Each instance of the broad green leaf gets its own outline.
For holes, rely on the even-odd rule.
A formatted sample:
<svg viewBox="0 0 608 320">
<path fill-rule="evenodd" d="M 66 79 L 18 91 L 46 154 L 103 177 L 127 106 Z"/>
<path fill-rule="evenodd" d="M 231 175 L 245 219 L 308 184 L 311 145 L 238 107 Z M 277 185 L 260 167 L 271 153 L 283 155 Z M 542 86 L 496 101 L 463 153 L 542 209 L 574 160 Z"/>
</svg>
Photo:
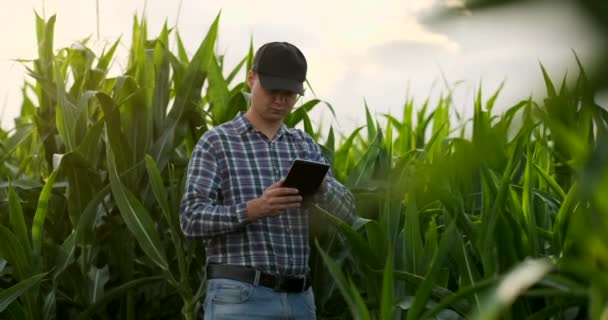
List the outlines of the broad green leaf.
<svg viewBox="0 0 608 320">
<path fill-rule="evenodd" d="M 556 181 L 544 170 L 535 163 L 532 163 L 534 167 L 540 175 L 551 188 L 551 189 L 559 195 L 561 199 L 565 199 L 566 195 L 566 194 Z"/>
<path fill-rule="evenodd" d="M 107 150 L 108 167 L 112 194 L 123 218 L 128 228 L 134 236 L 145 253 L 153 262 L 163 270 L 168 271 L 168 265 L 165 253 L 154 223 L 148 212 L 138 199 L 121 183 L 115 163 L 114 155 L 114 151 L 109 148 Z"/>
<path fill-rule="evenodd" d="M 335 140 L 333 126 L 330 126 L 330 130 L 329 131 L 327 140 L 325 144 L 325 147 L 333 154 L 335 150 Z"/>
<path fill-rule="evenodd" d="M 87 162 L 78 152 L 70 152 L 62 157 L 60 172 L 64 174 L 68 180 L 67 196 L 68 208 L 68 212 L 73 226 L 77 225 L 80 218 L 85 207 L 95 194 L 98 186 L 98 178 L 94 173 L 92 169 Z"/>
<path fill-rule="evenodd" d="M 546 259 L 537 259 L 523 262 L 507 274 L 489 296 L 485 298 L 481 305 L 481 309 L 474 315 L 473 319 L 481 319 L 485 320 L 498 319 L 503 311 L 511 305 L 517 297 L 523 294 L 526 290 L 537 282 L 554 268 Z"/>
<path fill-rule="evenodd" d="M 55 77 L 57 102 L 56 115 L 56 124 L 58 132 L 59 132 L 66 147 L 67 151 L 73 151 L 77 145 L 77 139 L 75 130 L 77 125 L 77 120 L 79 116 L 79 111 L 76 104 L 68 94 L 66 94 L 64 83 L 58 63 L 54 63 L 55 69 L 54 73 Z"/>
<path fill-rule="evenodd" d="M 327 254 L 320 246 L 317 240 L 315 240 L 316 247 L 329 271 L 336 282 L 339 290 L 346 301 L 351 313 L 351 316 L 355 319 L 371 319 L 369 312 L 366 307 L 361 305 L 362 299 L 358 293 L 358 289 L 354 287 L 354 285 L 344 274 L 340 268 Z"/>
<path fill-rule="evenodd" d="M 542 63 L 540 63 L 540 65 L 545 83 L 547 91 L 547 93 L 549 97 L 553 97 L 557 95 L 556 92 L 555 88 L 547 72 Z"/>
<path fill-rule="evenodd" d="M 162 276 L 151 276 L 149 277 L 139 278 L 120 285 L 107 291 L 104 296 L 103 296 L 93 304 L 87 308 L 84 312 L 80 314 L 78 318 L 83 320 L 87 319 L 91 319 L 92 315 L 95 313 L 109 302 L 116 298 L 125 294 L 131 290 L 142 286 L 148 284 L 164 280 Z"/>
<path fill-rule="evenodd" d="M 101 133 L 103 129 L 104 125 L 104 121 L 98 121 L 90 127 L 88 131 L 81 144 L 77 147 L 76 151 L 84 158 L 91 168 L 97 168 L 99 163 L 99 148 Z"/>
<path fill-rule="evenodd" d="M 366 119 L 368 135 L 368 139 L 370 142 L 376 139 L 376 134 L 377 136 L 376 130 L 376 126 L 375 128 L 374 122 L 371 115 L 369 111 L 369 108 L 367 104 L 367 101 L 364 101 L 365 108 L 366 114 Z"/>
<path fill-rule="evenodd" d="M 395 304 L 394 283 L 395 281 L 393 273 L 394 260 L 393 257 L 392 250 L 389 250 L 385 264 L 382 286 L 381 307 L 380 313 L 381 315 L 381 319 L 392 319 L 393 317 Z"/>
<path fill-rule="evenodd" d="M 169 206 L 167 201 L 167 197 L 160 172 L 154 160 L 150 155 L 146 155 L 145 162 L 146 160 L 146 167 L 148 172 L 148 176 L 150 180 L 150 184 L 155 197 L 162 210 L 165 214 L 165 219 L 166 217 L 168 225 L 172 225 L 172 220 L 169 215 L 170 211 Z"/>
<path fill-rule="evenodd" d="M 566 195 L 556 216 L 553 228 L 554 238 L 557 242 L 553 244 L 556 245 L 556 248 L 562 248 L 566 237 L 569 219 L 573 212 L 575 211 L 577 203 L 578 189 L 579 189 L 578 184 L 574 184 L 570 189 Z"/>
<path fill-rule="evenodd" d="M 31 249 L 30 238 L 28 234 L 27 227 L 25 222 L 22 208 L 19 197 L 14 189 L 12 185 L 9 184 L 9 205 L 10 223 L 13 230 L 16 236 L 19 241 L 23 246 L 28 255 Z"/>
<path fill-rule="evenodd" d="M 445 297 L 436 305 L 431 309 L 428 310 L 420 316 L 420 319 L 427 319 L 437 314 L 449 306 L 451 307 L 463 317 L 469 314 L 470 310 L 463 308 L 457 304 L 458 302 L 472 295 L 476 296 L 490 287 L 495 285 L 500 280 L 496 278 L 488 278 L 475 283 L 474 285 L 462 287 L 456 292 Z"/>
<path fill-rule="evenodd" d="M 109 144 L 116 153 L 118 169 L 122 172 L 131 167 L 132 163 L 130 156 L 132 154 L 131 149 L 122 131 L 120 114 L 113 98 L 104 93 L 98 92 L 96 96 L 99 101 L 104 113 L 105 126 Z"/>
<path fill-rule="evenodd" d="M 32 237 L 33 257 L 41 257 L 42 237 L 43 236 L 44 224 L 48 210 L 49 206 L 49 201 L 58 171 L 54 170 L 48 178 L 41 192 L 38 200 L 37 209 L 35 213 L 33 222 L 32 227 Z"/>
<path fill-rule="evenodd" d="M 57 279 L 67 268 L 75 259 L 77 234 L 74 232 L 67 237 L 61 245 L 60 249 L 61 249 L 56 260 L 56 264 L 55 268 L 52 272 L 54 282 L 58 280 Z"/>
<path fill-rule="evenodd" d="M 348 239 L 350 244 L 353 248 L 354 252 L 353 252 L 359 262 L 374 269 L 381 269 L 382 264 L 376 254 L 362 236 L 358 233 L 350 226 L 339 218 L 315 204 L 315 209 L 324 214 L 325 217 L 329 218 L 330 222 L 336 225 L 340 230 Z"/>
<path fill-rule="evenodd" d="M 531 149 L 528 145 L 525 169 L 524 170 L 524 182 L 522 198 L 522 208 L 526 223 L 527 237 L 528 237 L 532 256 L 537 256 L 539 243 L 536 229 L 537 223 L 533 203 L 534 199 L 531 191 L 533 182 L 534 184 L 532 173 L 532 164 L 533 162 Z"/>
<path fill-rule="evenodd" d="M 159 170 L 154 160 L 148 154 L 146 157 L 146 166 L 152 190 L 157 201 L 160 206 L 168 225 L 170 229 L 171 236 L 175 249 L 175 254 L 177 257 L 179 269 L 182 277 L 182 281 L 188 277 L 185 262 L 182 237 L 178 219 L 176 215 L 172 217 L 171 212 L 176 212 L 179 210 L 171 210 L 168 200 L 169 199 Z"/>
<path fill-rule="evenodd" d="M 107 265 L 100 269 L 92 265 L 88 273 L 89 287 L 90 298 L 89 299 L 90 303 L 93 304 L 98 301 L 104 296 L 104 288 L 106 284 L 110 279 L 110 275 L 109 270 Z"/>
<path fill-rule="evenodd" d="M 403 230 L 404 238 L 403 236 L 404 243 L 406 267 L 405 271 L 411 272 L 415 274 L 422 274 L 427 270 L 422 268 L 424 261 L 424 253 L 420 229 L 420 225 L 418 217 L 418 209 L 416 205 L 416 201 L 413 195 L 406 208 Z"/>
<path fill-rule="evenodd" d="M 211 111 L 216 125 L 226 122 L 232 118 L 229 109 L 230 92 L 227 81 L 225 80 L 220 67 L 216 58 L 211 57 L 207 67 L 208 71 L 208 79 L 207 96 L 211 105 Z"/>
<path fill-rule="evenodd" d="M 107 71 L 112 61 L 117 48 L 120 43 L 121 38 L 119 37 L 112 45 L 108 51 L 106 53 L 104 48 L 104 51 L 100 56 L 98 60 L 97 69 L 105 71 Z"/>
<path fill-rule="evenodd" d="M 19 240 L 10 230 L 2 225 L 0 225 L 0 257 L 8 262 L 14 268 L 13 275 L 18 280 L 24 280 L 31 275 L 31 266 L 30 261 L 26 255 L 26 252 Z"/>
<path fill-rule="evenodd" d="M 176 97 L 167 119 L 166 125 L 162 136 L 155 141 L 151 151 L 153 158 L 157 160 L 157 164 L 160 170 L 163 170 L 167 164 L 171 152 L 183 136 L 183 131 L 178 130 L 180 126 L 183 126 L 183 117 L 201 101 L 200 92 L 207 74 L 211 59 L 213 59 L 215 42 L 217 37 L 217 33 L 220 15 L 218 13 L 205 38 L 188 66 L 182 83 L 176 90 Z"/>
<path fill-rule="evenodd" d="M 174 34 L 176 35 L 176 40 L 178 53 L 179 61 L 182 63 L 187 64 L 189 63 L 189 59 L 184 45 L 180 35 L 178 31 Z"/>
<path fill-rule="evenodd" d="M 22 295 L 35 285 L 37 285 L 46 274 L 47 273 L 41 273 L 24 280 L 14 285 L 9 288 L 0 290 L 0 313 L 2 313 L 11 303 Z"/>
<path fill-rule="evenodd" d="M 407 320 L 417 319 L 421 314 L 430 296 L 434 284 L 438 278 L 441 265 L 447 256 L 449 251 L 454 243 L 454 239 L 457 235 L 456 226 L 454 222 L 452 222 L 442 236 L 438 250 L 432 261 L 429 269 L 425 276 L 425 279 L 417 290 L 414 302 L 411 309 L 408 313 Z"/>
<path fill-rule="evenodd" d="M 170 54 L 168 46 L 168 33 L 167 24 L 165 23 L 159 39 L 164 39 L 164 42 L 158 42 L 155 49 L 155 64 L 157 69 L 155 75 L 154 90 L 152 100 L 153 135 L 154 140 L 155 139 L 160 136 L 165 125 L 165 117 L 166 117 L 170 94 Z"/>
</svg>

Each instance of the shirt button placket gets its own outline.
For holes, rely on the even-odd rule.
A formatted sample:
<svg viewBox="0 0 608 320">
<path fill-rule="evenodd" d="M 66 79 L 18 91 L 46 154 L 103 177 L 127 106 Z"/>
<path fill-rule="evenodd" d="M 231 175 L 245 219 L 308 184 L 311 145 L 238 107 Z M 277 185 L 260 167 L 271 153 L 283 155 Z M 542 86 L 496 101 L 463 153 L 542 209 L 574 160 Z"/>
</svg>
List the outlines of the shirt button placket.
<svg viewBox="0 0 608 320">
<path fill-rule="evenodd" d="M 269 145 L 269 154 L 271 158 L 271 159 L 273 174 L 274 181 L 278 181 L 280 177 L 279 174 L 280 174 L 277 161 L 278 161 L 276 154 L 274 150 L 274 142 L 270 140 Z"/>
</svg>

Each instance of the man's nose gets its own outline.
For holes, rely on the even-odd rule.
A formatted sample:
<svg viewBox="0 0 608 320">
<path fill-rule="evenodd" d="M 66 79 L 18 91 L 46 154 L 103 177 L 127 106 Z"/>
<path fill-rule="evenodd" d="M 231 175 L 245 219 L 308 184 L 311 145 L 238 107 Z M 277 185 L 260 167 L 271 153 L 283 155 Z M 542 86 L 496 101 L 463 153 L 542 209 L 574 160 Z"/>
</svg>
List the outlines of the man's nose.
<svg viewBox="0 0 608 320">
<path fill-rule="evenodd" d="M 275 101 L 282 102 L 286 101 L 287 99 L 288 94 L 284 92 L 278 92 L 274 95 Z"/>
</svg>

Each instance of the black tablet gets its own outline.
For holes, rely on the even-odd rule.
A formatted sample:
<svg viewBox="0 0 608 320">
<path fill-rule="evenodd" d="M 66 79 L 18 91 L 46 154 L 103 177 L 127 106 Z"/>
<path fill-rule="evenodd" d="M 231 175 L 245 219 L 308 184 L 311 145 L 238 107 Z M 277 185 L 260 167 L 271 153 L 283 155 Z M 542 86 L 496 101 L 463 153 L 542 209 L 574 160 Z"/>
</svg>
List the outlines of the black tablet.
<svg viewBox="0 0 608 320">
<path fill-rule="evenodd" d="M 329 169 L 329 165 L 323 163 L 306 160 L 296 159 L 291 166 L 287 176 L 282 185 L 283 187 L 298 188 L 300 195 L 308 195 L 314 193 L 320 186 Z"/>
</svg>

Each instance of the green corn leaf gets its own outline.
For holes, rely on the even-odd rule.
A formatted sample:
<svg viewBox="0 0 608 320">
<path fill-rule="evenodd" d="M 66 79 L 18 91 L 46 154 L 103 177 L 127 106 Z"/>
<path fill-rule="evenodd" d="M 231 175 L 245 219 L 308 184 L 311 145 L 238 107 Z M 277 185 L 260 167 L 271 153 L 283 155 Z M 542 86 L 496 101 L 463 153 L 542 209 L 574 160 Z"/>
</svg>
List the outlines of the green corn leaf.
<svg viewBox="0 0 608 320">
<path fill-rule="evenodd" d="M 473 285 L 462 287 L 456 292 L 446 296 L 436 305 L 420 316 L 420 319 L 428 319 L 432 317 L 448 307 L 449 306 L 461 316 L 466 317 L 471 311 L 465 306 L 458 304 L 458 301 L 464 300 L 472 295 L 476 297 L 478 293 L 482 292 L 498 283 L 499 279 L 495 278 L 488 278 L 478 282 Z"/>
<path fill-rule="evenodd" d="M 93 304 L 88 307 L 78 318 L 82 320 L 91 319 L 94 314 L 109 302 L 125 294 L 131 290 L 145 285 L 161 281 L 164 279 L 160 276 L 150 276 L 129 281 L 119 286 L 107 291 L 104 295 Z"/>
<path fill-rule="evenodd" d="M 330 150 L 332 154 L 334 153 L 335 149 L 335 140 L 333 126 L 330 126 L 330 130 L 329 131 L 327 140 L 325 144 L 325 147 L 329 150 Z"/>
<path fill-rule="evenodd" d="M 150 155 L 146 155 L 145 160 L 148 173 L 153 193 L 161 208 L 164 213 L 168 224 L 172 225 L 173 222 L 169 215 L 170 211 L 169 206 L 167 201 L 167 197 L 160 172 L 154 160 Z"/>
<path fill-rule="evenodd" d="M 2 313 L 11 303 L 17 299 L 31 288 L 39 283 L 44 277 L 47 273 L 41 273 L 24 280 L 6 289 L 0 290 L 0 313 Z"/>
<path fill-rule="evenodd" d="M 425 257 L 423 267 L 428 268 L 436 251 L 437 251 L 439 238 L 438 234 L 437 225 L 434 216 L 429 223 L 425 235 L 424 253 L 423 256 Z"/>
<path fill-rule="evenodd" d="M 348 185 L 352 187 L 356 187 L 365 182 L 365 180 L 369 179 L 374 172 L 375 168 L 376 162 L 384 149 L 384 145 L 383 138 L 381 129 L 377 131 L 373 131 L 378 133 L 376 135 L 373 139 L 370 139 L 370 144 L 363 157 L 359 161 L 356 166 L 352 171 L 348 179 Z"/>
<path fill-rule="evenodd" d="M 232 118 L 229 109 L 230 91 L 228 87 L 228 83 L 224 78 L 220 67 L 216 58 L 212 57 L 209 62 L 207 67 L 208 69 L 208 83 L 207 96 L 212 107 L 211 111 L 216 125 L 226 122 Z"/>
<path fill-rule="evenodd" d="M 176 35 L 176 40 L 178 53 L 179 61 L 184 64 L 188 64 L 189 63 L 189 59 L 184 45 L 180 35 L 178 31 L 174 34 Z"/>
<path fill-rule="evenodd" d="M 376 132 L 376 127 L 375 127 L 373 119 L 369 111 L 369 108 L 367 104 L 367 101 L 364 101 L 366 114 L 366 119 L 368 135 L 368 139 L 369 141 L 373 141 L 376 137 L 377 133 Z"/>
<path fill-rule="evenodd" d="M 439 273 L 441 265 L 446 258 L 454 242 L 455 237 L 458 235 L 455 223 L 452 221 L 442 236 L 438 250 L 431 263 L 431 265 L 426 275 L 424 280 L 417 291 L 414 302 L 408 314 L 407 320 L 418 319 L 427 303 L 432 291 L 433 285 L 439 277 Z"/>
<path fill-rule="evenodd" d="M 151 153 L 154 159 L 157 159 L 157 164 L 160 170 L 163 170 L 167 164 L 170 154 L 174 149 L 175 145 L 180 142 L 180 138 L 185 134 L 185 131 L 179 130 L 183 125 L 184 116 L 201 101 L 200 92 L 207 74 L 210 62 L 214 57 L 213 49 L 216 41 L 220 15 L 218 14 L 211 26 L 205 38 L 188 66 L 181 85 L 176 90 L 176 97 L 170 112 L 167 118 L 167 123 L 162 136 L 155 141 Z"/>
<path fill-rule="evenodd" d="M 320 246 L 317 240 L 315 240 L 315 244 L 324 262 L 336 283 L 337 286 L 342 295 L 345 299 L 354 319 L 371 319 L 369 312 L 365 306 L 361 297 L 354 285 L 344 274 L 340 268 L 327 254 Z"/>
<path fill-rule="evenodd" d="M 322 101 L 318 99 L 312 99 L 301 106 L 292 111 L 286 118 L 284 122 L 289 127 L 293 127 L 297 126 L 312 109 Z"/>
<path fill-rule="evenodd" d="M 56 262 L 55 268 L 56 269 L 52 270 L 53 280 L 57 281 L 58 277 L 65 271 L 70 264 L 74 262 L 75 258 L 76 248 L 76 239 L 77 234 L 74 232 L 64 240 L 60 247 L 60 252 L 57 257 Z"/>
<path fill-rule="evenodd" d="M 542 63 L 540 63 L 540 65 L 545 83 L 547 89 L 547 93 L 549 97 L 554 97 L 558 94 L 556 94 L 556 90 L 547 72 Z"/>
<path fill-rule="evenodd" d="M 0 257 L 12 265 L 14 269 L 14 273 L 13 273 L 17 280 L 24 280 L 30 276 L 31 265 L 26 253 L 25 249 L 18 239 L 9 229 L 2 225 L 0 225 Z"/>
<path fill-rule="evenodd" d="M 163 270 L 168 271 L 168 265 L 165 253 L 163 247 L 153 221 L 148 212 L 136 197 L 121 183 L 115 163 L 114 155 L 114 151 L 109 148 L 107 150 L 108 167 L 112 194 L 123 218 L 128 228 L 135 237 L 138 243 L 149 258 L 159 267 Z"/>
<path fill-rule="evenodd" d="M 98 92 L 96 96 L 102 107 L 104 114 L 105 125 L 109 143 L 111 147 L 115 152 L 117 168 L 120 172 L 124 172 L 134 164 L 129 155 L 132 154 L 131 149 L 122 131 L 120 115 L 115 102 L 111 97 L 104 93 Z"/>
<path fill-rule="evenodd" d="M 25 250 L 28 255 L 31 250 L 31 246 L 26 224 L 24 218 L 23 212 L 19 197 L 11 184 L 9 184 L 9 207 L 10 223 L 11 227 L 15 233 L 18 240 L 23 245 Z"/>
<path fill-rule="evenodd" d="M 38 74 L 45 75 L 50 79 L 53 79 L 53 57 L 54 51 L 53 47 L 54 37 L 54 28 L 56 20 L 56 16 L 54 15 L 46 22 L 36 14 L 36 29 L 38 48 L 38 60 L 34 67 Z M 43 91 L 41 89 L 40 114 L 45 120 L 51 120 L 47 117 L 53 114 L 54 103 L 52 96 L 53 92 Z"/>
<path fill-rule="evenodd" d="M 567 301 L 552 303 L 548 305 L 540 310 L 533 313 L 526 320 L 538 320 L 555 319 L 558 315 L 571 307 L 575 307 L 581 303 L 574 299 L 567 299 Z"/>
<path fill-rule="evenodd" d="M 89 300 L 91 304 L 93 304 L 101 299 L 104 295 L 104 288 L 106 284 L 110 279 L 110 275 L 109 270 L 107 265 L 100 269 L 93 265 L 90 269 L 88 274 L 89 286 L 89 294 L 90 292 Z"/>
<path fill-rule="evenodd" d="M 579 190 L 578 184 L 575 183 L 570 189 L 566 195 L 557 214 L 553 227 L 554 236 L 556 248 L 562 248 L 566 237 L 569 218 L 575 210 L 575 206 L 577 205 L 578 188 Z"/>
<path fill-rule="evenodd" d="M 54 63 L 55 68 L 54 73 L 55 77 L 57 102 L 56 115 L 56 121 L 57 129 L 62 138 L 63 142 L 66 146 L 67 151 L 71 151 L 75 149 L 77 145 L 77 139 L 75 129 L 77 126 L 77 121 L 79 113 L 77 106 L 70 96 L 65 93 L 64 80 L 58 63 Z"/>
<path fill-rule="evenodd" d="M 487 296 L 481 304 L 481 309 L 474 315 L 473 319 L 486 320 L 498 319 L 503 311 L 510 306 L 511 306 L 515 299 L 526 291 L 530 287 L 541 279 L 553 269 L 552 265 L 545 259 L 538 259 L 523 262 L 507 274 L 501 281 L 496 289 L 492 290 L 491 294 Z"/>
<path fill-rule="evenodd" d="M 379 269 L 383 266 L 376 254 L 362 236 L 358 233 L 350 226 L 339 218 L 315 204 L 314 208 L 325 215 L 325 217 L 329 218 L 330 222 L 337 226 L 340 230 L 349 240 L 350 245 L 353 246 L 354 254 L 357 258 L 357 261 L 374 269 Z M 373 221 L 368 223 L 374 223 Z"/>
<path fill-rule="evenodd" d="M 317 134 L 315 132 L 313 128 L 312 123 L 308 115 L 306 113 L 303 117 L 304 131 L 312 137 L 315 141 L 318 140 Z"/>
<path fill-rule="evenodd" d="M 360 319 L 371 320 L 370 312 L 363 297 L 359 294 L 359 290 L 356 285 L 352 279 L 348 279 L 348 283 L 350 284 L 350 288 L 354 303 L 356 307 L 356 313 L 355 319 Z"/>
<path fill-rule="evenodd" d="M 522 197 L 522 208 L 526 223 L 527 235 L 529 239 L 530 248 L 532 251 L 532 256 L 536 256 L 539 252 L 538 245 L 539 245 L 538 236 L 536 230 L 536 217 L 533 204 L 533 195 L 531 191 L 533 182 L 532 179 L 532 165 L 533 161 L 530 146 L 528 146 L 525 169 L 524 176 L 524 186 Z"/>
<path fill-rule="evenodd" d="M 48 203 L 52 192 L 53 187 L 57 174 L 58 170 L 54 170 L 48 178 L 40 194 L 38 201 L 37 209 L 35 213 L 33 222 L 32 227 L 32 239 L 33 255 L 36 257 L 41 257 L 42 237 L 43 236 L 44 224 L 49 207 Z"/>
<path fill-rule="evenodd" d="M 113 44 L 107 52 L 104 51 L 100 56 L 98 60 L 97 69 L 100 70 L 107 71 L 109 67 L 111 62 L 113 61 L 114 55 L 119 44 L 121 40 L 120 36 Z"/>
<path fill-rule="evenodd" d="M 532 164 L 536 170 L 551 189 L 558 194 L 562 200 L 566 197 L 566 193 L 564 191 L 554 179 L 544 170 L 535 163 L 532 163 Z"/>
<path fill-rule="evenodd" d="M 57 315 L 57 310 L 56 292 L 57 290 L 53 288 L 49 292 L 44 298 L 44 304 L 42 308 L 42 312 L 43 318 L 45 320 L 55 320 Z"/>
<path fill-rule="evenodd" d="M 92 198 L 96 191 L 98 183 L 98 179 L 92 172 L 85 159 L 78 152 L 72 152 L 65 155 L 61 158 L 61 166 L 60 171 L 68 178 L 68 189 L 67 193 L 68 211 L 72 225 L 76 226 L 85 207 Z"/>
<path fill-rule="evenodd" d="M 393 250 L 389 250 L 385 264 L 382 286 L 382 291 L 380 311 L 381 319 L 393 319 L 395 304 L 394 283 L 395 281 L 393 272 L 394 262 L 392 251 Z"/>
<path fill-rule="evenodd" d="M 506 82 L 502 81 L 498 88 L 495 92 L 491 98 L 486 101 L 486 109 L 489 111 L 487 112 L 491 112 L 493 107 L 496 100 L 503 88 L 505 83 Z"/>
<path fill-rule="evenodd" d="M 83 157 L 86 163 L 88 163 L 91 168 L 97 168 L 99 161 L 99 148 L 101 133 L 103 129 L 104 123 L 103 121 L 98 121 L 91 126 L 81 144 L 77 147 L 76 151 Z"/>
<path fill-rule="evenodd" d="M 110 192 L 110 184 L 106 185 L 97 192 L 89 202 L 84 209 L 78 221 L 78 225 L 74 227 L 75 239 L 77 243 L 85 242 L 88 240 L 93 238 L 93 229 L 96 218 L 98 212 L 97 208 L 103 200 Z"/>
<path fill-rule="evenodd" d="M 247 58 L 248 57 L 244 57 L 233 69 L 230 73 L 226 78 L 226 82 L 229 84 L 232 83 L 232 82 L 236 76 L 241 70 L 244 65 L 245 65 Z M 249 70 L 246 70 L 246 74 L 247 72 Z"/>
<path fill-rule="evenodd" d="M 250 38 L 249 47 L 246 58 L 246 64 L 245 81 L 243 82 L 247 82 L 247 79 L 248 73 L 252 68 L 254 56 L 255 52 L 254 54 L 253 34 Z"/>
<path fill-rule="evenodd" d="M 404 270 L 416 274 L 423 274 L 427 269 L 423 269 L 424 261 L 424 253 L 418 216 L 418 210 L 416 204 L 415 196 L 412 196 L 410 201 L 406 208 L 403 230 L 404 238 L 404 252 L 406 264 L 406 269 Z"/>
<path fill-rule="evenodd" d="M 154 88 L 152 100 L 153 135 L 154 139 L 160 136 L 165 125 L 165 119 L 170 93 L 170 65 L 170 52 L 168 46 L 168 33 L 169 33 L 166 22 L 158 39 L 164 39 L 157 43 L 155 50 L 155 64 L 157 69 L 155 73 Z"/>
</svg>

